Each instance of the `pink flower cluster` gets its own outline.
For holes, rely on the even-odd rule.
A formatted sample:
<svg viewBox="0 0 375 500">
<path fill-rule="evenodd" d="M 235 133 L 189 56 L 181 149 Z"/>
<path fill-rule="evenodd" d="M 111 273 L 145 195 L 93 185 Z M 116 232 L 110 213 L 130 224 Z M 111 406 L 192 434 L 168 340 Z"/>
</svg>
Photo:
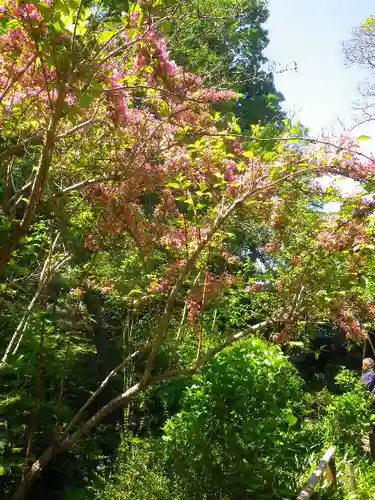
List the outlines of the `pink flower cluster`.
<svg viewBox="0 0 375 500">
<path fill-rule="evenodd" d="M 229 264 L 234 264 L 238 263 L 240 259 L 236 256 L 224 250 L 222 250 L 220 254 L 225 260 Z"/>
<path fill-rule="evenodd" d="M 22 44 L 26 41 L 26 36 L 24 32 L 19 28 L 15 28 L 17 29 L 12 29 L 8 31 L 5 35 L 0 36 L 0 44 L 3 49 L 8 50 L 22 52 Z"/>
<path fill-rule="evenodd" d="M 346 223 L 341 229 L 340 224 L 338 230 L 325 231 L 319 234 L 317 241 L 318 241 L 318 246 L 332 252 L 336 252 L 345 250 L 368 243 L 368 238 L 363 224 L 358 221 L 353 221 Z"/>
<path fill-rule="evenodd" d="M 280 247 L 278 243 L 274 242 L 270 242 L 266 244 L 265 243 L 264 250 L 265 252 L 270 254 L 274 254 L 278 252 L 280 249 Z"/>
<path fill-rule="evenodd" d="M 40 20 L 41 18 L 38 10 L 34 4 L 24 4 L 19 6 L 15 6 L 13 9 L 13 15 L 21 19 L 28 20 Z M 45 2 L 43 3 L 47 3 L 49 2 Z"/>
<path fill-rule="evenodd" d="M 359 322 L 355 317 L 355 315 L 351 308 L 343 304 L 335 304 L 332 308 L 332 315 L 338 326 L 348 339 L 357 340 L 366 338 L 366 332 L 364 332 Z"/>
<path fill-rule="evenodd" d="M 225 159 L 221 161 L 225 177 L 228 183 L 231 183 L 235 181 L 236 175 L 236 170 L 237 166 L 235 161 L 231 159 Z"/>
<path fill-rule="evenodd" d="M 321 173 L 342 174 L 346 175 L 355 180 L 362 181 L 374 177 L 375 173 L 375 159 L 369 159 L 363 160 L 358 142 L 349 137 L 342 136 L 337 140 L 325 140 L 326 143 L 321 146 L 317 140 L 317 147 L 315 151 L 311 151 L 313 163 L 318 163 L 318 168 Z M 316 161 L 317 154 L 322 153 L 318 162 Z"/>
<path fill-rule="evenodd" d="M 283 220 L 282 209 L 284 204 L 281 198 L 277 197 L 273 199 L 272 204 L 272 208 L 270 220 L 271 222 L 271 226 L 275 229 L 279 229 L 283 227 Z"/>
<path fill-rule="evenodd" d="M 85 235 L 84 240 L 84 245 L 86 249 L 93 252 L 93 251 L 97 251 L 99 248 L 99 244 L 95 237 L 93 235 L 87 234 L 89 235 Z"/>
<path fill-rule="evenodd" d="M 205 303 L 217 296 L 222 292 L 228 289 L 236 283 L 236 278 L 228 273 L 224 273 L 216 277 L 207 273 L 205 279 L 205 283 L 201 285 L 193 287 L 188 294 L 187 305 L 187 319 L 189 324 L 192 328 L 196 328 L 196 319 L 202 308 L 203 304 L 203 297 Z"/>
<path fill-rule="evenodd" d="M 239 96 L 236 92 L 229 90 L 210 90 L 206 89 L 197 93 L 197 99 L 205 104 L 206 102 L 215 103 L 221 101 L 234 100 Z"/>
<path fill-rule="evenodd" d="M 256 283 L 248 285 L 245 288 L 245 292 L 252 293 L 258 293 L 262 292 L 266 290 L 266 285 L 263 283 Z"/>
<path fill-rule="evenodd" d="M 147 293 L 150 295 L 155 294 L 161 294 L 166 293 L 170 290 L 171 286 L 171 280 L 167 278 L 163 278 L 165 279 L 157 280 L 153 280 L 150 284 L 147 289 Z"/>
</svg>

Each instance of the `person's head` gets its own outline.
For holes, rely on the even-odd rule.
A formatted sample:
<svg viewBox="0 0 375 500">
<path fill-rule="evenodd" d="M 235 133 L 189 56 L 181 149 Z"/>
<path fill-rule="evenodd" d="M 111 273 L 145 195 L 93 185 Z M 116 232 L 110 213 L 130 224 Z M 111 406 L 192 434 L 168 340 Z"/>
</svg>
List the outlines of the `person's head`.
<svg viewBox="0 0 375 500">
<path fill-rule="evenodd" d="M 366 372 L 367 371 L 374 371 L 375 362 L 374 361 L 372 358 L 364 358 L 362 362 L 362 370 Z"/>
</svg>

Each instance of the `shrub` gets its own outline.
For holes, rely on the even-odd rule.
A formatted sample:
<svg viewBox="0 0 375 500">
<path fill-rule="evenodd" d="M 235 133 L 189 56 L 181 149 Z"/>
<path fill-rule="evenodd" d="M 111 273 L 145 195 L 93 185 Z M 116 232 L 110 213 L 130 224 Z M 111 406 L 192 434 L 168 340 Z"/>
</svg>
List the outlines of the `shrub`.
<svg viewBox="0 0 375 500">
<path fill-rule="evenodd" d="M 188 498 L 224 499 L 265 498 L 282 498 L 295 494 L 296 480 L 301 472 L 309 438 L 307 432 L 302 432 L 301 421 L 303 395 L 302 382 L 293 366 L 282 353 L 280 349 L 257 338 L 252 338 L 225 350 L 209 366 L 205 367 L 194 385 L 187 390 L 182 410 L 165 424 L 165 454 L 170 468 L 183 482 Z"/>
<path fill-rule="evenodd" d="M 164 472 L 160 449 L 157 445 L 158 441 L 134 438 L 124 435 L 115 463 L 108 469 L 103 466 L 102 470 L 98 473 L 96 485 L 90 489 L 94 492 L 94 500 L 166 500 L 171 499 L 184 500 L 177 481 Z"/>
<path fill-rule="evenodd" d="M 358 375 L 348 370 L 343 370 L 335 378 L 336 383 L 344 392 L 339 395 L 333 395 L 326 409 L 325 415 L 320 423 L 326 445 L 332 444 L 336 446 L 341 453 L 348 455 L 352 455 L 361 451 L 363 436 L 371 431 L 371 422 L 372 418 L 371 411 L 371 396 L 358 380 Z"/>
</svg>

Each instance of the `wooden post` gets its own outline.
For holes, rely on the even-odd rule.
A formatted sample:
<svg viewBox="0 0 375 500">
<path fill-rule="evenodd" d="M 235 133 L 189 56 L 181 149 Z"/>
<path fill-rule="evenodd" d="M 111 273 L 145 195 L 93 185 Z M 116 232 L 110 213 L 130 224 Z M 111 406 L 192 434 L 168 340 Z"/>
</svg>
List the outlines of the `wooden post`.
<svg viewBox="0 0 375 500">
<path fill-rule="evenodd" d="M 355 479 L 354 468 L 352 462 L 347 462 L 345 465 L 346 479 L 348 490 L 350 493 L 354 493 L 356 490 L 356 484 Z"/>
<path fill-rule="evenodd" d="M 373 430 L 369 435 L 370 453 L 372 458 L 375 458 L 375 434 Z"/>
<path fill-rule="evenodd" d="M 328 481 L 331 485 L 334 491 L 335 490 L 337 489 L 336 474 L 336 469 L 335 458 L 333 454 L 329 461 L 326 470 L 326 476 Z"/>
<path fill-rule="evenodd" d="M 367 347 L 367 336 L 364 340 L 363 349 L 362 358 L 362 362 L 365 357 L 366 359 Z"/>
<path fill-rule="evenodd" d="M 333 447 L 327 450 L 316 469 L 314 470 L 305 486 L 298 496 L 296 500 L 306 500 L 310 499 L 313 493 L 315 488 L 322 478 L 324 472 L 327 468 L 327 476 L 328 480 L 332 483 L 334 489 L 336 489 L 336 470 L 334 458 L 335 448 Z"/>
</svg>

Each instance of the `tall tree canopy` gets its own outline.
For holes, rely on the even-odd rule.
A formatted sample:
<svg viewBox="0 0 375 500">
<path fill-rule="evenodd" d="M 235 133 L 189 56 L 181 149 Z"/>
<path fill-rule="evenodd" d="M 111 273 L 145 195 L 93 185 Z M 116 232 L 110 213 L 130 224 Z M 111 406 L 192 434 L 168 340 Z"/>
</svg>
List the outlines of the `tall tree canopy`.
<svg viewBox="0 0 375 500">
<path fill-rule="evenodd" d="M 267 67 L 267 61 L 264 52 L 268 44 L 267 32 L 264 26 L 268 18 L 267 2 L 260 0 L 227 0 L 223 2 L 194 0 L 190 2 L 188 8 L 194 17 L 191 21 L 183 24 L 177 18 L 168 29 L 167 36 L 170 40 L 173 56 L 182 66 L 203 77 L 205 84 L 234 89 L 243 96 L 236 103 L 235 111 L 243 128 L 248 129 L 250 125 L 260 122 L 264 124 L 274 119 L 280 123 L 282 118 L 280 103 L 284 98 L 275 88 L 271 71 Z M 181 19 L 187 19 L 184 14 Z"/>
<path fill-rule="evenodd" d="M 238 118 L 220 114 L 212 105 L 239 97 L 234 90 L 213 88 L 172 60 L 163 32 L 185 13 L 178 10 L 166 14 L 159 1 L 132 3 L 122 16 L 108 16 L 101 6 L 73 0 L 40 0 L 34 4 L 7 0 L 0 9 L 0 45 L 1 197 L 0 256 L 3 354 L 0 372 L 6 382 L 2 401 L 3 469 L 11 474 L 2 481 L 3 492 L 14 491 L 14 500 L 24 498 L 32 486 L 38 495 L 38 476 L 65 451 L 78 461 L 91 452 L 81 441 L 91 430 L 112 418 L 121 425 L 122 413 L 117 411 L 163 380 L 195 374 L 221 350 L 257 329 L 280 342 L 298 333 L 309 312 L 311 320 L 329 316 L 339 289 L 349 273 L 347 253 L 366 243 L 368 209 L 359 205 L 358 217 L 331 225 L 317 208 L 337 194 L 313 183 L 324 174 L 341 174 L 360 181 L 371 191 L 375 163 L 361 157 L 356 145 L 348 142 L 312 144 L 297 138 L 299 128 L 285 130 L 265 149 L 262 127 L 254 127 L 251 134 L 242 133 Z M 330 301 L 321 296 L 329 256 L 336 262 L 344 261 L 330 282 Z M 241 323 L 241 311 L 251 300 L 257 311 Z M 237 313 L 236 323 L 223 314 L 225 299 Z M 185 22 L 202 21 L 201 12 L 192 10 Z M 37 424 L 41 414 L 47 430 L 41 431 Z M 242 46 L 241 37 L 234 28 L 233 37 Z M 345 323 L 351 320 L 343 306 Z M 248 239 L 256 242 L 249 248 Z"/>
<path fill-rule="evenodd" d="M 375 16 L 370 16 L 358 27 L 354 28 L 352 33 L 348 41 L 344 42 L 343 48 L 347 64 L 359 67 L 366 70 L 367 74 L 365 80 L 359 83 L 360 100 L 357 107 L 360 113 L 360 117 L 361 121 L 373 120 L 375 113 L 375 54 L 374 50 L 375 28 Z"/>
</svg>

